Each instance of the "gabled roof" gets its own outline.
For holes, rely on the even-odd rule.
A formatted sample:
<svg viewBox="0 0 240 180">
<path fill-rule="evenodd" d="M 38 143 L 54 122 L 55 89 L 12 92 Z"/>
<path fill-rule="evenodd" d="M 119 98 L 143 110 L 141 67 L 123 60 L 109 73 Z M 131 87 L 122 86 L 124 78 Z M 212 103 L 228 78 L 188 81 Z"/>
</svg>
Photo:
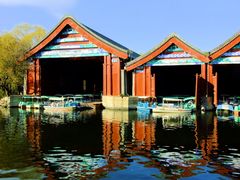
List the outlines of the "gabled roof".
<svg viewBox="0 0 240 180">
<path fill-rule="evenodd" d="M 174 33 L 170 35 L 165 39 L 158 45 L 146 53 L 127 63 L 126 66 L 126 70 L 129 71 L 135 69 L 135 68 L 144 64 L 153 59 L 169 47 L 173 44 L 177 45 L 179 47 L 184 51 L 190 54 L 191 56 L 196 58 L 200 60 L 205 63 L 208 63 L 209 61 L 208 57 L 204 54 L 204 53 L 188 44 L 177 35 L 177 34 Z"/>
<path fill-rule="evenodd" d="M 121 58 L 126 59 L 130 57 L 135 58 L 139 55 L 118 43 L 112 40 L 97 32 L 85 25 L 81 23 L 78 23 L 74 18 L 70 17 L 65 17 L 45 38 L 38 44 L 29 51 L 28 52 L 25 56 L 23 60 L 25 60 L 38 52 L 42 49 L 50 42 L 68 25 L 80 33 L 86 38 L 93 43 L 99 47 Z"/>
<path fill-rule="evenodd" d="M 240 43 L 240 32 L 239 32 L 235 34 L 223 43 L 214 49 L 210 52 L 209 58 L 211 61 L 219 57 L 239 43 Z"/>
</svg>

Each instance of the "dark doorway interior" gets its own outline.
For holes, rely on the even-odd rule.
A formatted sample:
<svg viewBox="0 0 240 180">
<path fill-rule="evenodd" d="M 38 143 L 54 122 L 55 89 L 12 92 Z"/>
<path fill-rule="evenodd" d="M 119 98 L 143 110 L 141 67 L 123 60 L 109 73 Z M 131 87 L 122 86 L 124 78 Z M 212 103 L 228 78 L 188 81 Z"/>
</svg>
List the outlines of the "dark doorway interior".
<svg viewBox="0 0 240 180">
<path fill-rule="evenodd" d="M 98 57 L 94 58 L 83 58 L 71 60 L 72 59 L 41 59 L 41 79 L 42 95 L 70 94 L 98 94 L 102 92 L 103 86 L 103 57 Z"/>
<path fill-rule="evenodd" d="M 195 79 L 196 73 L 200 74 L 201 70 L 201 67 L 196 65 L 192 66 L 193 65 L 190 65 L 186 66 L 164 66 L 152 67 L 152 73 L 156 73 L 156 82 L 155 80 L 156 86 L 156 96 L 195 96 Z"/>
<path fill-rule="evenodd" d="M 127 95 L 132 95 L 132 71 L 128 72 L 127 73 L 127 86 L 126 91 L 127 89 Z"/>
<path fill-rule="evenodd" d="M 229 65 L 229 64 L 227 65 L 215 65 L 214 68 L 214 73 L 217 72 L 218 74 L 218 92 L 219 98 L 221 98 L 225 96 L 239 96 L 240 94 L 240 89 L 239 85 L 240 79 L 239 73 L 240 71 L 240 65 L 238 64 L 233 64 Z"/>
</svg>

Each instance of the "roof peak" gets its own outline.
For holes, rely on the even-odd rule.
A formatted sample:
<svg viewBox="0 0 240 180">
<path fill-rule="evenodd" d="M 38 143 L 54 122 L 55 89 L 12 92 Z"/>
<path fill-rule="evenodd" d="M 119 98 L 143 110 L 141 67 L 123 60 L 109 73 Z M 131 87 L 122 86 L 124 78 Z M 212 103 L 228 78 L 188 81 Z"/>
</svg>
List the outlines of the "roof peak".
<svg viewBox="0 0 240 180">
<path fill-rule="evenodd" d="M 145 53 L 135 59 L 131 61 L 126 64 L 128 70 L 131 70 L 138 66 L 139 66 L 147 62 L 156 56 L 156 55 L 161 53 L 168 48 L 173 44 L 181 48 L 185 51 L 187 52 L 191 52 L 191 55 L 196 57 L 204 62 L 208 62 L 208 57 L 200 50 L 196 48 L 189 44 L 181 38 L 176 32 L 169 34 L 161 43 L 155 46 L 151 49 Z"/>
<path fill-rule="evenodd" d="M 227 46 L 231 44 L 233 41 L 239 37 L 240 37 L 240 31 L 237 32 L 232 36 L 226 40 L 226 41 L 222 43 L 218 46 L 213 49 L 209 52 L 210 56 L 214 59 L 218 57 L 220 54 L 221 56 L 221 53 L 217 53 L 222 49 Z M 230 50 L 231 46 L 228 48 L 227 47 L 227 51 Z M 214 54 L 216 54 L 214 53 L 219 54 L 215 56 Z M 234 42 L 233 46 L 236 45 Z"/>
<path fill-rule="evenodd" d="M 83 24 L 78 22 L 74 17 L 70 16 L 64 16 L 60 22 L 45 36 L 46 37 L 34 47 L 26 54 L 25 58 L 29 58 L 30 57 L 39 51 L 44 47 L 51 41 L 68 25 L 87 36 L 88 39 L 99 46 L 99 47 L 104 49 L 110 53 L 120 57 L 121 58 L 125 59 L 130 58 L 137 58 L 135 57 L 139 55 L 138 54 L 124 46 L 119 43 L 118 43 L 107 37 L 98 32 Z"/>
</svg>

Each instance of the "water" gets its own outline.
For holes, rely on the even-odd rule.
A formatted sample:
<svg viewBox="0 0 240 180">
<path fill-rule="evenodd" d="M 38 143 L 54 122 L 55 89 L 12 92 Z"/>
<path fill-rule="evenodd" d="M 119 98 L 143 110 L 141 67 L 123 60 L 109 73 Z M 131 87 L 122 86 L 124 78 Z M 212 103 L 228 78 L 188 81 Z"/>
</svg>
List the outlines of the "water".
<svg viewBox="0 0 240 180">
<path fill-rule="evenodd" d="M 219 119 L 211 113 L 188 115 L 184 116 L 172 115 L 155 115 L 140 113 L 133 111 L 115 111 L 111 110 L 95 111 L 88 111 L 65 114 L 44 114 L 37 112 L 18 111 L 18 109 L 1 109 L 0 114 L 0 179 L 108 179 L 199 179 L 240 179 L 240 122 L 237 118 L 233 119 Z"/>
</svg>

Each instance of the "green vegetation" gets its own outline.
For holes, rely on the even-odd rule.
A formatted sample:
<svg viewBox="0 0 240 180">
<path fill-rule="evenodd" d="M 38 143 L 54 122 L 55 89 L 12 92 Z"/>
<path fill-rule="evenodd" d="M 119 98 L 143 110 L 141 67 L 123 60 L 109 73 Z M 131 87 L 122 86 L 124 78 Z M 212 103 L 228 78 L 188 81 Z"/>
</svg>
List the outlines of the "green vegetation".
<svg viewBox="0 0 240 180">
<path fill-rule="evenodd" d="M 29 25 L 30 24 L 23 24 L 15 27 L 11 32 L 7 32 L 0 34 L 0 97 L 8 96 L 14 94 L 20 94 L 23 90 L 24 78 L 27 68 L 27 63 L 26 61 L 19 63 L 18 62 L 24 55 L 24 54 L 39 42 L 45 35 L 45 31 L 42 27 Z"/>
</svg>

